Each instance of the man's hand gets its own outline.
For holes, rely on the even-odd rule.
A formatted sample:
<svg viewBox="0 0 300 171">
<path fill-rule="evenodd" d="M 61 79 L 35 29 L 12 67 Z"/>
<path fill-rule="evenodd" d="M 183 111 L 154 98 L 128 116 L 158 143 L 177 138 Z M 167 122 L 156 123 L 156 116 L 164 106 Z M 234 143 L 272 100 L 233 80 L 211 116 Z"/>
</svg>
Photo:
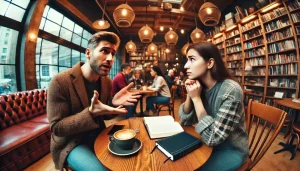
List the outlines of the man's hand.
<svg viewBox="0 0 300 171">
<path fill-rule="evenodd" d="M 138 101 L 136 100 L 142 96 L 137 94 L 139 93 L 131 93 L 127 90 L 130 89 L 132 86 L 133 88 L 134 83 L 130 83 L 130 84 L 122 89 L 116 94 L 115 95 L 112 100 L 112 104 L 115 106 L 121 106 L 119 105 L 128 106 L 133 106 L 135 101 L 136 102 Z"/>
<path fill-rule="evenodd" d="M 92 99 L 91 100 L 91 104 L 89 108 L 89 112 L 93 115 L 91 116 L 94 117 L 101 115 L 112 114 L 126 114 L 127 112 L 127 110 L 121 106 L 120 106 L 116 108 L 111 107 L 102 103 L 102 102 L 98 100 L 99 95 L 97 91 L 94 91 L 94 95 Z"/>
</svg>

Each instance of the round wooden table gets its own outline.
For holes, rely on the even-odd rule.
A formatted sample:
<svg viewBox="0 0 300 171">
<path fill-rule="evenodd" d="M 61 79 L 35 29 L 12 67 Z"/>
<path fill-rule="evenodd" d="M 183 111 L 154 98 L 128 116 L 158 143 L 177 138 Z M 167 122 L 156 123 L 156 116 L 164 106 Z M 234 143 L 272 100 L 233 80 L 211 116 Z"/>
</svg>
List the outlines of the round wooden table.
<svg viewBox="0 0 300 171">
<path fill-rule="evenodd" d="M 150 139 L 148 135 L 147 131 L 143 123 L 141 123 L 140 130 L 137 134 L 137 138 L 141 140 L 142 146 L 140 150 L 135 154 L 130 156 L 124 157 L 118 156 L 113 154 L 109 152 L 108 148 L 109 140 L 109 135 L 107 134 L 110 130 L 112 126 L 108 127 L 99 134 L 95 142 L 94 147 L 95 152 L 97 157 L 103 165 L 107 168 L 111 170 L 130 170 L 128 171 L 137 170 L 154 170 L 152 171 L 161 170 L 171 170 L 169 171 L 178 170 L 194 170 L 199 168 L 207 161 L 210 156 L 212 152 L 212 148 L 204 144 L 199 148 L 195 150 L 187 155 L 173 162 L 169 160 L 165 163 L 162 163 L 166 160 L 166 156 L 158 149 L 155 149 L 151 155 L 150 153 L 155 145 L 155 141 Z M 195 128 L 192 126 L 184 126 L 184 130 L 194 136 L 200 138 L 199 134 L 195 132 Z M 128 120 L 123 120 L 119 122 L 118 121 L 117 125 L 125 125 L 124 129 L 125 128 L 129 128 L 128 124 Z M 143 122 L 143 118 L 140 118 L 140 121 Z"/>
<path fill-rule="evenodd" d="M 134 93 L 138 93 L 142 96 L 139 98 L 140 102 L 140 112 L 141 110 L 140 115 L 142 117 L 144 116 L 143 113 L 144 112 L 143 107 L 143 97 L 146 95 L 150 95 L 156 93 L 155 91 L 151 90 L 141 90 L 131 89 L 128 91 Z"/>
</svg>

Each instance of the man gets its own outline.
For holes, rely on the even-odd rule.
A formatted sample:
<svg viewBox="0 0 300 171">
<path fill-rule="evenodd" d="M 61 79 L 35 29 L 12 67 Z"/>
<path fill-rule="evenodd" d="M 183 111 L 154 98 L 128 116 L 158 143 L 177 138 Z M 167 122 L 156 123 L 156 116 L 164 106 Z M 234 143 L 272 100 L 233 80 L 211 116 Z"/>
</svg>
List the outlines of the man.
<svg viewBox="0 0 300 171">
<path fill-rule="evenodd" d="M 126 63 L 121 65 L 121 70 L 114 78 L 112 82 L 112 96 L 113 96 L 123 88 L 127 86 L 128 85 L 126 77 L 128 76 L 131 71 L 131 68 L 129 64 Z"/>
<path fill-rule="evenodd" d="M 85 53 L 87 59 L 85 63 L 80 62 L 71 68 L 54 76 L 47 91 L 47 112 L 51 130 L 52 132 L 50 149 L 56 169 L 63 170 L 64 166 L 68 165 L 74 170 L 106 170 L 99 161 L 94 153 L 93 146 L 95 139 L 100 132 L 106 127 L 102 117 L 109 114 L 125 114 L 128 112 L 120 105 L 132 105 L 139 96 L 126 90 L 134 84 L 131 84 L 123 89 L 111 99 L 111 82 L 108 75 L 114 61 L 114 56 L 120 43 L 120 39 L 116 34 L 109 32 L 100 32 L 95 34 L 89 39 L 87 48 Z M 112 106 L 120 106 L 116 108 Z M 110 104 L 110 106 L 105 104 Z"/>
<path fill-rule="evenodd" d="M 171 68 L 168 72 L 168 75 L 166 77 L 166 81 L 170 90 L 171 90 L 172 84 L 173 86 L 178 79 L 178 77 L 175 77 L 174 79 L 174 72 Z"/>
</svg>

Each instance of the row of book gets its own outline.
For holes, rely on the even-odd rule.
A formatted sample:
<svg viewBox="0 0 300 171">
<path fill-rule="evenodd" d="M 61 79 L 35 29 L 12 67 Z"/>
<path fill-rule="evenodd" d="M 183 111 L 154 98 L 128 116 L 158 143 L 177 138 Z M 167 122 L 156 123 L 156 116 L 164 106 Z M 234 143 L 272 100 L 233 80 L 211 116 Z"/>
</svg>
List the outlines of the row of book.
<svg viewBox="0 0 300 171">
<path fill-rule="evenodd" d="M 227 67 L 231 69 L 241 68 L 243 66 L 242 61 L 230 61 L 232 62 L 227 62 Z"/>
<path fill-rule="evenodd" d="M 262 35 L 262 33 L 261 29 L 256 29 L 252 30 L 244 34 L 243 35 L 243 40 L 246 41 L 253 38 L 254 37 L 256 37 Z"/>
<path fill-rule="evenodd" d="M 244 103 L 246 107 L 248 105 L 248 101 L 251 99 L 254 101 L 261 103 L 262 103 L 263 98 L 262 97 L 250 95 L 246 94 L 244 99 Z"/>
<path fill-rule="evenodd" d="M 288 28 L 280 31 L 272 32 L 272 33 L 267 35 L 266 38 L 267 38 L 267 42 L 278 41 L 276 40 L 284 39 L 284 38 L 293 36 L 293 34 L 292 27 L 290 27 Z"/>
<path fill-rule="evenodd" d="M 245 52 L 245 57 L 253 57 L 258 56 L 265 55 L 265 47 L 261 47 L 261 48 L 252 49 L 248 51 Z"/>
<path fill-rule="evenodd" d="M 296 32 L 298 34 L 300 34 L 300 26 L 298 25 L 299 26 L 295 26 Z"/>
<path fill-rule="evenodd" d="M 263 15 L 262 16 L 262 21 L 265 22 L 266 22 L 273 19 L 283 15 L 287 14 L 287 12 L 285 8 L 284 7 L 281 7 L 277 8 L 270 12 Z"/>
<path fill-rule="evenodd" d="M 261 67 L 257 68 L 253 68 L 252 71 L 248 72 L 245 71 L 245 76 L 265 76 L 266 70 L 266 69 L 264 66 L 263 68 Z"/>
<path fill-rule="evenodd" d="M 219 49 L 223 49 L 224 47 L 224 45 L 222 44 L 218 44 L 216 47 Z"/>
<path fill-rule="evenodd" d="M 263 45 L 264 41 L 261 37 L 260 39 L 255 39 L 251 41 L 245 42 L 244 45 L 245 50 L 246 49 L 253 48 L 260 45 Z"/>
<path fill-rule="evenodd" d="M 226 46 L 229 46 L 235 44 L 240 43 L 240 37 L 237 37 L 233 39 L 227 39 L 225 42 Z"/>
<path fill-rule="evenodd" d="M 228 61 L 235 60 L 242 59 L 242 58 L 241 54 L 236 53 L 234 54 L 228 55 L 227 58 Z"/>
<path fill-rule="evenodd" d="M 298 60 L 298 59 L 295 53 L 292 53 L 288 54 L 278 54 L 270 55 L 268 58 L 268 63 L 271 64 L 279 64 L 284 63 L 297 62 Z"/>
<path fill-rule="evenodd" d="M 258 19 L 255 20 L 250 22 L 242 26 L 242 32 L 244 32 L 253 28 L 260 25 L 260 23 Z"/>
<path fill-rule="evenodd" d="M 265 104 L 270 106 L 274 106 L 275 105 L 273 99 L 268 98 L 268 99 L 265 100 Z"/>
<path fill-rule="evenodd" d="M 239 35 L 239 31 L 238 30 L 234 30 L 228 33 L 226 33 L 226 38 L 228 39 L 237 35 Z"/>
<path fill-rule="evenodd" d="M 237 45 L 235 46 L 227 47 L 226 50 L 227 53 L 232 53 L 242 51 L 242 49 L 241 45 Z"/>
<path fill-rule="evenodd" d="M 240 84 L 242 84 L 242 77 L 234 77 L 235 81 L 239 83 Z"/>
<path fill-rule="evenodd" d="M 274 87 L 290 88 L 297 88 L 298 83 L 297 79 L 293 79 L 283 78 L 282 79 L 272 78 L 273 79 L 269 79 L 269 86 Z"/>
<path fill-rule="evenodd" d="M 290 12 L 291 11 L 292 11 L 296 9 L 300 8 L 300 2 L 297 0 L 293 1 L 288 2 L 287 6 Z"/>
<path fill-rule="evenodd" d="M 291 16 L 294 23 L 299 22 L 300 20 L 300 12 L 296 12 L 298 13 L 292 13 Z"/>
<path fill-rule="evenodd" d="M 268 32 L 284 27 L 290 25 L 290 22 L 288 18 L 284 18 L 274 21 L 271 22 L 266 24 L 265 26 L 265 30 Z"/>
<path fill-rule="evenodd" d="M 265 78 L 245 78 L 245 84 L 248 85 L 263 86 L 264 86 L 265 80 Z"/>
<path fill-rule="evenodd" d="M 298 74 L 298 64 L 296 63 L 290 63 L 292 64 L 288 64 L 273 66 L 269 66 L 269 75 L 283 75 Z"/>
<path fill-rule="evenodd" d="M 216 44 L 217 44 L 224 41 L 224 39 L 222 35 L 221 37 L 220 37 L 216 39 L 215 39 L 213 43 Z"/>
<path fill-rule="evenodd" d="M 231 75 L 238 76 L 242 76 L 242 69 L 230 69 L 229 67 L 229 72 Z"/>
<path fill-rule="evenodd" d="M 268 45 L 268 52 L 270 53 L 274 53 L 290 49 L 292 49 L 296 48 L 294 40 L 287 40 L 283 41 L 274 43 Z"/>
<path fill-rule="evenodd" d="M 265 58 L 251 58 L 246 60 L 246 65 L 255 66 L 264 66 L 266 61 L 265 62 Z"/>
</svg>

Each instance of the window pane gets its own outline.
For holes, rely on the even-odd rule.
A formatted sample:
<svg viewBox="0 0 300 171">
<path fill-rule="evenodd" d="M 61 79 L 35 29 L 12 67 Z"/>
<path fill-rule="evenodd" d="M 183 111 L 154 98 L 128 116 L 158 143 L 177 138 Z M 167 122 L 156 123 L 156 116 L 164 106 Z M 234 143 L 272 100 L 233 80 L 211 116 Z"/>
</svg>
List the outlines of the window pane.
<svg viewBox="0 0 300 171">
<path fill-rule="evenodd" d="M 13 3 L 25 9 L 26 9 L 28 5 L 30 0 L 12 0 Z"/>
<path fill-rule="evenodd" d="M 17 90 L 16 83 L 15 66 L 13 65 L 0 65 L 0 94 L 7 94 L 12 92 L 16 92 Z"/>
<path fill-rule="evenodd" d="M 40 65 L 36 65 L 36 74 L 37 84 L 38 88 L 41 88 L 40 83 L 40 74 L 39 69 Z"/>
<path fill-rule="evenodd" d="M 49 10 L 49 6 L 47 4 L 46 6 L 43 13 L 43 17 L 45 17 L 46 19 L 48 11 Z"/>
<path fill-rule="evenodd" d="M 5 16 L 6 16 L 10 18 L 18 21 L 21 22 L 24 14 L 25 12 L 25 10 L 18 7 L 12 4 L 10 4 L 6 13 L 5 12 Z"/>
<path fill-rule="evenodd" d="M 72 32 L 66 29 L 62 28 L 61 27 L 60 36 L 60 37 L 68 41 L 71 41 L 72 36 Z"/>
<path fill-rule="evenodd" d="M 66 67 L 59 67 L 59 72 L 65 71 L 66 70 L 70 68 Z"/>
<path fill-rule="evenodd" d="M 74 22 L 69 19 L 66 17 L 64 17 L 63 21 L 62 26 L 70 30 L 71 31 L 73 31 L 74 27 Z"/>
<path fill-rule="evenodd" d="M 43 64 L 57 64 L 58 56 L 58 44 L 53 43 L 44 39 L 42 42 L 41 59 L 40 63 Z"/>
<path fill-rule="evenodd" d="M 81 46 L 85 48 L 87 48 L 88 41 L 86 39 L 82 39 L 82 41 Z"/>
<path fill-rule="evenodd" d="M 50 7 L 47 17 L 47 19 L 49 19 L 54 22 L 60 25 L 61 25 L 63 19 L 63 15 L 58 12 L 55 10 L 51 8 Z"/>
<path fill-rule="evenodd" d="M 44 30 L 54 35 L 58 36 L 60 28 L 60 26 L 48 20 L 46 20 L 46 22 Z"/>
<path fill-rule="evenodd" d="M 0 3 L 0 15 L 3 15 L 4 16 L 7 9 L 9 5 L 9 2 L 7 2 L 3 0 L 1 0 Z"/>
<path fill-rule="evenodd" d="M 45 20 L 46 21 L 44 17 L 42 17 L 42 18 L 39 29 L 43 30 L 45 24 Z"/>
<path fill-rule="evenodd" d="M 83 28 L 79 26 L 76 24 L 75 23 L 74 33 L 75 33 L 81 36 L 83 31 Z"/>
<path fill-rule="evenodd" d="M 72 50 L 72 66 L 73 66 L 78 62 L 80 61 L 80 52 L 75 50 Z"/>
<path fill-rule="evenodd" d="M 71 49 L 68 48 L 63 46 L 59 46 L 60 50 L 59 48 L 59 66 L 64 66 L 71 67 Z"/>
<path fill-rule="evenodd" d="M 86 61 L 86 57 L 85 53 L 81 53 L 81 59 L 80 60 L 84 62 Z"/>
<path fill-rule="evenodd" d="M 72 41 L 74 43 L 80 46 L 81 41 L 81 37 L 76 34 L 73 34 Z"/>
<path fill-rule="evenodd" d="M 0 63 L 5 64 L 15 64 L 16 50 L 17 41 L 18 35 L 18 31 L 11 29 L 5 28 L 7 27 L 0 26 L 0 55 L 2 59 L 1 59 Z M 5 60 L 4 61 L 4 57 L 1 56 L 5 56 Z"/>
<path fill-rule="evenodd" d="M 36 64 L 39 64 L 40 63 L 39 58 L 40 60 L 41 51 L 40 53 L 41 47 L 41 43 L 42 39 L 40 38 L 37 39 L 36 50 Z"/>
<path fill-rule="evenodd" d="M 56 66 L 41 65 L 40 71 L 42 71 L 43 68 L 45 72 L 44 73 L 45 75 L 41 75 L 43 74 L 43 72 L 40 72 L 41 76 L 40 74 L 41 77 L 40 82 L 40 87 L 38 88 L 46 88 L 48 87 L 52 77 L 58 73 L 58 67 Z M 47 74 L 47 69 L 48 67 L 48 71 L 49 71 Z M 48 74 L 49 72 L 49 76 L 46 75 Z"/>
<path fill-rule="evenodd" d="M 83 32 L 83 38 L 88 39 L 91 37 L 91 34 L 85 30 Z"/>
</svg>

